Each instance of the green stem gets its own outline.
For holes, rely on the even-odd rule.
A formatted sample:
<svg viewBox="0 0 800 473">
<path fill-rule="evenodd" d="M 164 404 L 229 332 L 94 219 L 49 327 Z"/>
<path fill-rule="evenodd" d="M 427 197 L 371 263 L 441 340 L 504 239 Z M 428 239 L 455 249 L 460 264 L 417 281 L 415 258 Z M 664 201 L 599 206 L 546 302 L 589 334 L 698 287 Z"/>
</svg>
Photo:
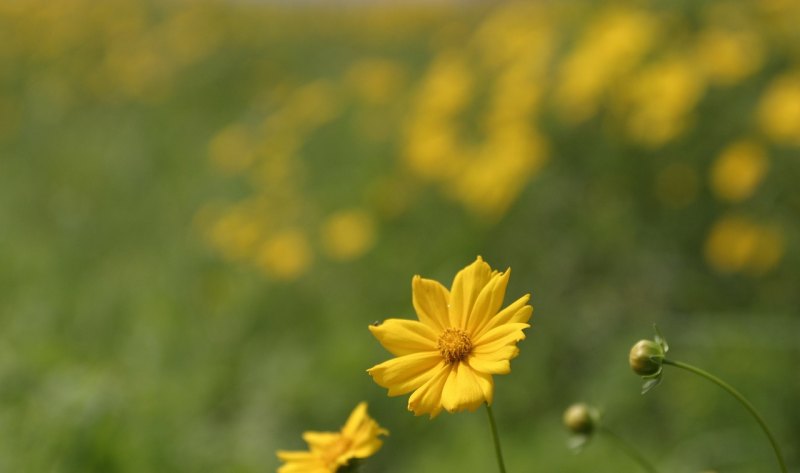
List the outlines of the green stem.
<svg viewBox="0 0 800 473">
<path fill-rule="evenodd" d="M 631 458 L 637 462 L 643 469 L 651 473 L 657 473 L 656 468 L 641 454 L 629 443 L 608 428 L 601 426 L 600 431 L 609 438 L 622 450 Z"/>
<path fill-rule="evenodd" d="M 487 402 L 485 405 L 488 416 L 493 438 L 496 456 L 500 473 L 506 473 L 506 472 L 502 456 L 501 448 L 497 429 L 493 413 L 491 408 Z"/>
<path fill-rule="evenodd" d="M 719 378 L 697 367 L 681 362 L 667 359 L 663 359 L 663 363 L 684 369 L 705 378 L 721 387 L 738 400 L 752 415 L 756 420 L 770 441 L 781 470 L 784 473 L 788 472 L 787 468 L 775 438 L 767 426 L 765 421 L 750 402 L 740 393 L 734 388 Z"/>
</svg>

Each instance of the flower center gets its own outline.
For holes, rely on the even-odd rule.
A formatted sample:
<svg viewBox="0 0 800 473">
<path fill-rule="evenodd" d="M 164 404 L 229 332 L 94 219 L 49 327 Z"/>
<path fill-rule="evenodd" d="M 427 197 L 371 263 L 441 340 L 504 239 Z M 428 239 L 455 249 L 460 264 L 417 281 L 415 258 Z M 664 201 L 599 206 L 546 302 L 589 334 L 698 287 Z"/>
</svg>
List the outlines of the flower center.
<svg viewBox="0 0 800 473">
<path fill-rule="evenodd" d="M 450 364 L 463 360 L 472 351 L 472 342 L 467 333 L 463 330 L 455 328 L 448 328 L 440 335 L 437 346 L 446 362 Z"/>
</svg>

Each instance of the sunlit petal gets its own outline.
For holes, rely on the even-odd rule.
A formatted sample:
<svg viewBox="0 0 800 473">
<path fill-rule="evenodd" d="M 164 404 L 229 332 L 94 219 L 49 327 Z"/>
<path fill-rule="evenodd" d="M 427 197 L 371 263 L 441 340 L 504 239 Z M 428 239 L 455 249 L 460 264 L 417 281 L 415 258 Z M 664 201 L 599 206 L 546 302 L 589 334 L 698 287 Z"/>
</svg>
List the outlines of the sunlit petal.
<svg viewBox="0 0 800 473">
<path fill-rule="evenodd" d="M 438 335 L 430 326 L 418 321 L 399 319 L 388 319 L 379 325 L 370 325 L 369 329 L 372 333 L 387 350 L 396 356 L 400 356 L 425 351 L 432 351 L 437 349 L 436 346 Z"/>
<path fill-rule="evenodd" d="M 445 383 L 451 370 L 451 365 L 447 364 L 442 361 L 436 368 L 433 376 L 410 396 L 408 404 L 408 409 L 416 415 L 429 414 L 431 419 L 439 415 L 442 409 L 441 398 Z"/>
<path fill-rule="evenodd" d="M 476 371 L 487 374 L 506 374 L 510 372 L 510 365 L 509 358 L 496 360 L 485 358 L 480 355 L 473 354 L 468 358 L 469 365 Z"/>
<path fill-rule="evenodd" d="M 493 380 L 491 374 L 490 374 L 476 370 L 472 363 L 472 358 L 465 361 L 472 369 L 475 380 L 483 393 L 484 401 L 491 406 L 493 400 L 494 386 Z"/>
<path fill-rule="evenodd" d="M 441 402 L 443 407 L 450 412 L 454 412 L 466 409 L 473 411 L 485 401 L 484 392 L 479 384 L 471 367 L 465 363 L 457 363 L 450 372 L 443 389 Z"/>
<path fill-rule="evenodd" d="M 494 328 L 485 333 L 473 341 L 474 345 L 473 351 L 477 353 L 485 353 L 500 349 L 504 346 L 518 342 L 524 339 L 526 334 L 521 330 L 531 327 L 525 323 L 508 323 Z"/>
<path fill-rule="evenodd" d="M 451 290 L 449 311 L 450 319 L 450 325 L 457 328 L 466 329 L 469 315 L 480 292 L 489 281 L 492 272 L 490 267 L 479 255 L 475 262 L 458 272 L 454 279 Z"/>
<path fill-rule="evenodd" d="M 412 278 L 412 302 L 415 310 L 420 321 L 437 331 L 441 331 L 448 326 L 448 302 L 450 298 L 448 290 L 438 282 L 433 280 L 421 278 L 419 275 Z"/>
<path fill-rule="evenodd" d="M 324 449 L 337 442 L 341 439 L 341 434 L 338 432 L 324 432 L 308 431 L 303 433 L 303 440 L 310 446 L 312 451 L 318 449 Z"/>
<path fill-rule="evenodd" d="M 367 415 L 367 402 L 360 402 L 351 413 L 342 429 L 342 434 L 347 437 L 352 438 L 356 435 L 357 431 L 367 422 L 371 420 Z"/>
<path fill-rule="evenodd" d="M 371 368 L 367 371 L 379 385 L 389 389 L 389 396 L 394 396 L 404 394 L 419 388 L 433 376 L 436 367 L 441 361 L 441 353 L 437 352 L 422 352 L 391 359 Z"/>
<path fill-rule="evenodd" d="M 478 338 L 486 332 L 504 324 L 513 323 L 527 323 L 530 319 L 533 310 L 531 306 L 527 305 L 531 295 L 526 295 L 518 299 L 498 313 L 494 317 L 490 318 L 489 322 L 477 331 L 473 333 L 474 337 Z"/>
<path fill-rule="evenodd" d="M 482 330 L 498 312 L 503 302 L 507 285 L 510 275 L 510 268 L 503 273 L 497 273 L 493 274 L 489 282 L 480 292 L 472 309 L 467 322 L 467 331 L 472 334 L 479 334 Z"/>
<path fill-rule="evenodd" d="M 479 347 L 473 350 L 472 355 L 479 357 L 483 360 L 488 361 L 495 361 L 510 360 L 516 357 L 520 353 L 518 348 L 515 344 L 511 344 L 501 347 L 497 347 L 488 345 Z"/>
</svg>

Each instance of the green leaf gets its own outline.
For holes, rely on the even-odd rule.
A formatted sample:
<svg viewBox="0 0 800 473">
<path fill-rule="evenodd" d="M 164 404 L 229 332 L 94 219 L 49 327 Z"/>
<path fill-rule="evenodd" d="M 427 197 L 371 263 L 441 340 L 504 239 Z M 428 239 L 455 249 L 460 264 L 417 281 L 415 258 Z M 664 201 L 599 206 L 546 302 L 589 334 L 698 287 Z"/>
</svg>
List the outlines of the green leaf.
<svg viewBox="0 0 800 473">
<path fill-rule="evenodd" d="M 668 344 L 666 340 L 663 336 L 658 328 L 658 326 L 654 323 L 653 325 L 655 333 L 654 341 L 659 344 L 662 348 L 664 353 L 668 352 L 669 348 Z"/>
<path fill-rule="evenodd" d="M 643 383 L 642 388 L 642 393 L 643 395 L 647 393 L 661 383 L 662 376 L 661 375 L 648 379 Z"/>
</svg>

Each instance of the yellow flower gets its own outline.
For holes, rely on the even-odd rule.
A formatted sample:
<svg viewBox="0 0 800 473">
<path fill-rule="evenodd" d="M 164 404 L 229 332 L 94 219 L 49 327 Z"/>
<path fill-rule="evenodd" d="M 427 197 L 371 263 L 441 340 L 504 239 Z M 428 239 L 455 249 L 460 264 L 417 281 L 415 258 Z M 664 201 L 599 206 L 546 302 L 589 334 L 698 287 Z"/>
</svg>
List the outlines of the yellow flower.
<svg viewBox="0 0 800 473">
<path fill-rule="evenodd" d="M 379 435 L 388 435 L 388 431 L 380 427 L 367 413 L 367 402 L 360 402 L 350 415 L 346 423 L 340 432 L 324 432 L 308 431 L 303 434 L 303 438 L 310 447 L 310 451 L 277 451 L 277 457 L 286 463 L 278 469 L 278 473 L 335 473 L 340 467 L 344 467 L 353 459 L 367 458 L 375 453 L 382 445 Z"/>
<path fill-rule="evenodd" d="M 726 148 L 714 162 L 711 169 L 710 183 L 713 193 L 720 199 L 732 202 L 739 202 L 751 197 L 764 178 L 769 166 L 768 158 L 764 149 L 757 143 L 751 141 L 743 140 L 735 143 Z"/>
<path fill-rule="evenodd" d="M 520 352 L 515 344 L 525 338 L 523 330 L 531 326 L 527 323 L 532 313 L 532 307 L 527 305 L 530 295 L 524 296 L 500 311 L 511 270 L 500 273 L 492 270 L 479 256 L 476 261 L 456 274 L 450 291 L 436 281 L 415 276 L 412 280 L 412 299 L 419 321 L 392 319 L 370 326 L 370 330 L 385 348 L 397 357 L 370 368 L 368 372 L 378 384 L 388 389 L 389 397 L 413 392 L 408 401 L 408 409 L 417 415 L 428 414 L 432 418 L 438 415 L 443 408 L 450 412 L 475 409 L 485 402 L 491 405 L 494 385 L 492 375 L 510 373 L 510 360 Z"/>
</svg>

